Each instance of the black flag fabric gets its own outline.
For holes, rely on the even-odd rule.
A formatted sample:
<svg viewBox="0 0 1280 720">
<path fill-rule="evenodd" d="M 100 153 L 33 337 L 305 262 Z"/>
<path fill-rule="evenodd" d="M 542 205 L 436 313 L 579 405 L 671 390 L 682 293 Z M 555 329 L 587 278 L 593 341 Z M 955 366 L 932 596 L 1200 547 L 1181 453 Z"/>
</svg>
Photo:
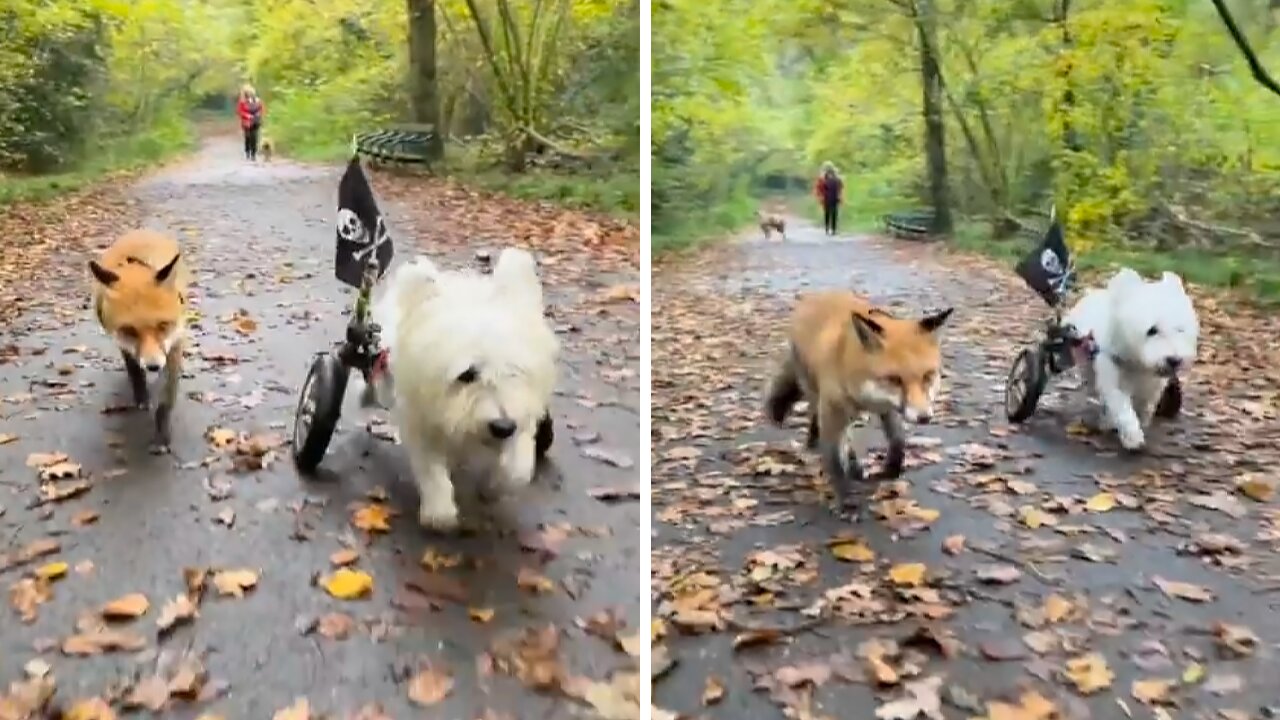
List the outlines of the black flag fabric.
<svg viewBox="0 0 1280 720">
<path fill-rule="evenodd" d="M 377 278 L 380 279 L 390 266 L 394 253 L 393 244 L 376 203 L 372 189 L 362 169 L 358 155 L 353 155 L 340 181 L 338 192 L 337 242 L 335 264 L 335 275 L 342 283 L 359 288 L 371 254 L 377 260 Z"/>
<path fill-rule="evenodd" d="M 1017 274 L 1051 306 L 1055 306 L 1062 301 L 1066 291 L 1066 281 L 1071 269 L 1069 249 L 1066 244 L 1063 229 L 1055 214 L 1050 226 L 1039 244 L 1019 262 L 1016 268 Z"/>
</svg>

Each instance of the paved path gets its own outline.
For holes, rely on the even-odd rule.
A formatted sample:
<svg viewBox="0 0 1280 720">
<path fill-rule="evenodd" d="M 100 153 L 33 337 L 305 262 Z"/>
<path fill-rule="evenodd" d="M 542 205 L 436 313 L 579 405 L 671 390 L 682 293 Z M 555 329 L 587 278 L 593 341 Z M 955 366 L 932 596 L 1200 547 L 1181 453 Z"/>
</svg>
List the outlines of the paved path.
<svg viewBox="0 0 1280 720">
<path fill-rule="evenodd" d="M 652 595 L 658 627 L 655 705 L 702 718 L 1203 718 L 1257 718 L 1280 701 L 1275 685 L 1278 517 L 1272 498 L 1280 437 L 1280 382 L 1269 347 L 1277 323 L 1204 297 L 1201 363 L 1188 378 L 1186 415 L 1157 429 L 1146 457 L 1124 457 L 1114 437 L 1088 435 L 1080 422 L 1088 409 L 1072 375 L 1057 378 L 1028 425 L 1011 428 L 1002 408 L 1004 376 L 1018 349 L 1034 339 L 1048 311 L 1011 273 L 979 261 L 943 256 L 936 248 L 864 237 L 825 238 L 820 229 L 797 222 L 788 242 L 764 242 L 757 235 L 663 264 L 654 272 L 654 550 Z M 902 482 L 867 486 L 873 518 L 853 525 L 833 517 L 815 454 L 804 450 L 801 417 L 784 430 L 765 425 L 761 408 L 766 381 L 784 346 L 784 321 L 797 291 L 849 286 L 912 315 L 954 304 L 957 310 L 943 343 L 947 364 L 941 419 L 915 430 Z M 875 423 L 855 435 L 873 469 L 883 458 L 884 440 Z"/>
<path fill-rule="evenodd" d="M 585 252 L 577 233 L 601 231 L 580 216 L 479 196 L 445 182 L 374 178 L 401 256 L 422 250 L 449 263 L 469 263 L 474 247 L 526 241 L 542 251 L 548 299 L 565 345 L 563 372 L 553 410 L 559 432 L 550 467 L 527 494 L 473 513 L 475 529 L 463 538 L 436 537 L 419 528 L 406 459 L 384 423 L 369 435 L 356 412 L 353 392 L 319 480 L 298 478 L 287 447 L 298 390 L 312 355 L 341 339 L 350 295 L 331 275 L 338 167 L 244 163 L 233 138 L 211 138 L 197 155 L 118 194 L 117 205 L 72 211 L 37 271 L 6 290 L 25 299 L 0 342 L 0 557 L 0 577 L 16 606 L 0 619 L 0 689 L 26 676 L 53 678 L 61 707 L 86 698 L 157 703 L 157 673 L 173 692 L 165 708 L 175 717 L 266 718 L 306 697 L 313 717 L 358 717 L 559 718 L 580 707 L 590 679 L 619 694 L 629 680 L 610 676 L 637 663 L 618 643 L 637 633 L 639 614 L 638 397 L 638 306 L 604 296 L 609 287 L 638 281 L 636 262 Z M 195 271 L 196 339 L 176 416 L 172 457 L 147 454 L 148 420 L 139 413 L 115 412 L 129 392 L 116 352 L 91 320 L 84 267 L 89 251 L 136 222 L 177 234 Z M 209 577 L 196 618 L 160 638 L 156 627 L 164 605 L 185 592 L 184 569 L 248 570 L 257 583 L 240 598 L 222 596 Z M 150 607 L 142 617 L 117 624 L 131 650 L 70 657 L 65 640 L 78 630 L 99 633 L 96 609 L 131 592 L 144 594 Z M 42 503 L 32 453 L 61 453 L 77 466 L 88 490 L 64 501 Z M 373 577 L 373 594 L 363 601 L 338 601 L 316 584 L 334 570 L 333 555 Z M 44 602 L 36 572 L 69 565 Z M 389 509 L 389 532 L 371 534 L 357 526 Z M 52 542 L 58 549 L 25 563 L 24 558 Z M 12 215 L 5 237 L 25 234 Z M 258 451 L 233 440 L 237 436 L 257 439 Z"/>
</svg>

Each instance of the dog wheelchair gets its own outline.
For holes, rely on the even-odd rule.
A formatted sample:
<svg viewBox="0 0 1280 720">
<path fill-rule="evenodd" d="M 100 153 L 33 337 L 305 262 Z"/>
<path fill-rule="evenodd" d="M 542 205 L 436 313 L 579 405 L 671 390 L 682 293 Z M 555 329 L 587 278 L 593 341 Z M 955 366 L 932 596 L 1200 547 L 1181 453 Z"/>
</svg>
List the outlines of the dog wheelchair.
<svg viewBox="0 0 1280 720">
<path fill-rule="evenodd" d="M 334 348 L 316 353 L 302 387 L 294 419 L 292 450 L 295 465 L 302 474 L 311 474 L 319 467 L 327 451 L 338 423 L 350 374 L 354 370 L 360 373 L 375 405 L 385 408 L 372 390 L 388 371 L 388 350 L 382 346 L 379 325 L 371 320 L 371 308 L 373 289 L 389 268 L 394 254 L 393 245 L 357 157 L 352 157 L 340 183 L 335 275 L 343 283 L 357 289 L 343 341 Z M 554 441 L 553 423 L 549 413 L 540 418 L 535 437 L 536 456 L 541 460 Z M 476 252 L 476 260 L 482 273 L 491 271 L 491 257 L 486 251 Z"/>
<path fill-rule="evenodd" d="M 1051 211 L 1051 223 L 1042 240 L 1016 267 L 1016 272 L 1048 305 L 1052 313 L 1045 323 L 1043 335 L 1032 345 L 1021 350 L 1015 359 L 1007 376 L 1004 398 L 1005 411 L 1010 422 L 1022 423 L 1034 415 L 1039 401 L 1051 378 L 1091 360 L 1099 350 L 1091 335 L 1082 337 L 1074 326 L 1063 321 L 1064 310 L 1074 288 L 1075 270 L 1061 225 Z M 1167 383 L 1155 409 L 1155 416 L 1164 419 L 1176 417 L 1181 411 L 1183 396 L 1180 380 L 1175 375 Z"/>
</svg>

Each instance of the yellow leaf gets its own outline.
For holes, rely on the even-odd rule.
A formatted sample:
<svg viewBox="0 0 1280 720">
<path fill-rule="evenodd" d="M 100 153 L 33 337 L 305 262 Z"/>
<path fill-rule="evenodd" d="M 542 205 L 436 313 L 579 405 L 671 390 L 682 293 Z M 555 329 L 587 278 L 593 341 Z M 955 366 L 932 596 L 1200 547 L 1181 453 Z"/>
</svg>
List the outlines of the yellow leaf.
<svg viewBox="0 0 1280 720">
<path fill-rule="evenodd" d="M 359 507 L 353 515 L 352 524 L 359 529 L 369 532 L 389 532 L 390 509 L 386 505 L 379 503 L 373 503 Z"/>
<path fill-rule="evenodd" d="M 469 617 L 474 621 L 483 624 L 490 622 L 493 618 L 495 614 L 495 610 L 491 608 L 468 608 Z"/>
<path fill-rule="evenodd" d="M 58 579 L 64 576 L 68 571 L 69 567 L 67 563 L 62 561 L 57 561 L 42 566 L 35 571 L 35 575 L 40 578 L 48 580 Z"/>
<path fill-rule="evenodd" d="M 831 547 L 832 554 L 838 559 L 845 561 L 852 562 L 865 563 L 874 562 L 876 555 L 873 551 L 860 541 L 849 541 L 842 542 Z"/>
<path fill-rule="evenodd" d="M 1191 663 L 1184 671 L 1181 677 L 1181 681 L 1185 684 L 1194 684 L 1199 682 L 1205 677 L 1205 669 L 1203 665 L 1199 663 Z"/>
<path fill-rule="evenodd" d="M 337 570 L 331 575 L 324 579 L 323 584 L 328 593 L 337 599 L 348 600 L 360 598 L 369 594 L 373 588 L 373 579 L 369 574 L 362 571 L 353 570 L 344 567 Z"/>
<path fill-rule="evenodd" d="M 905 564 L 899 564 L 892 567 L 889 573 L 889 577 L 895 585 L 902 586 L 909 586 L 914 587 L 923 584 L 924 577 L 926 572 L 926 566 L 922 563 L 909 563 Z"/>
<path fill-rule="evenodd" d="M 668 632 L 666 622 L 663 620 L 655 618 L 651 622 L 651 643 L 659 640 L 666 636 L 667 632 Z"/>
<path fill-rule="evenodd" d="M 1057 623 L 1069 616 L 1073 609 L 1073 604 L 1068 600 L 1056 594 L 1052 594 L 1045 599 L 1044 606 L 1045 618 L 1051 623 Z"/>
<path fill-rule="evenodd" d="M 1169 694 L 1174 684 L 1173 680 L 1155 679 L 1153 680 L 1137 680 L 1132 683 L 1131 693 L 1134 698 L 1148 705 L 1169 703 Z"/>
<path fill-rule="evenodd" d="M 1106 492 L 1100 492 L 1089 499 L 1086 504 L 1086 508 L 1093 512 L 1106 512 L 1112 509 L 1116 506 L 1116 498 L 1112 493 Z"/>
<path fill-rule="evenodd" d="M 1097 653 L 1091 653 L 1066 661 L 1066 675 L 1081 694 L 1087 695 L 1110 687 L 1114 677 L 1103 656 Z"/>
<path fill-rule="evenodd" d="M 931 523 L 937 520 L 940 516 L 940 511 L 932 508 L 922 508 L 913 506 L 907 509 L 906 514 L 911 517 L 926 523 Z"/>
<path fill-rule="evenodd" d="M 1269 502 L 1275 494 L 1276 486 L 1268 481 L 1261 478 L 1251 477 L 1243 481 L 1238 486 L 1240 491 L 1249 498 L 1257 502 Z"/>
<path fill-rule="evenodd" d="M 1036 529 L 1045 526 L 1055 526 L 1058 522 L 1057 518 L 1034 507 L 1024 507 L 1021 511 L 1021 520 L 1025 526 L 1032 529 Z"/>
</svg>

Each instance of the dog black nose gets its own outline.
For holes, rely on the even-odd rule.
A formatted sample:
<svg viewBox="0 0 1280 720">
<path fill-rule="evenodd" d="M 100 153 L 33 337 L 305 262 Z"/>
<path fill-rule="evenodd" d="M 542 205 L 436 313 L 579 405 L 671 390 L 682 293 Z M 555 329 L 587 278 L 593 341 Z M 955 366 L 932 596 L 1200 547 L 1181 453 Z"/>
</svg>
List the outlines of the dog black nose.
<svg viewBox="0 0 1280 720">
<path fill-rule="evenodd" d="M 1165 362 L 1166 368 L 1170 371 L 1176 371 L 1182 366 L 1182 358 L 1170 356 L 1165 358 Z"/>
<path fill-rule="evenodd" d="M 512 420 L 504 418 L 490 421 L 488 425 L 491 435 L 498 439 L 506 439 L 513 435 L 516 429 L 516 423 Z"/>
</svg>

